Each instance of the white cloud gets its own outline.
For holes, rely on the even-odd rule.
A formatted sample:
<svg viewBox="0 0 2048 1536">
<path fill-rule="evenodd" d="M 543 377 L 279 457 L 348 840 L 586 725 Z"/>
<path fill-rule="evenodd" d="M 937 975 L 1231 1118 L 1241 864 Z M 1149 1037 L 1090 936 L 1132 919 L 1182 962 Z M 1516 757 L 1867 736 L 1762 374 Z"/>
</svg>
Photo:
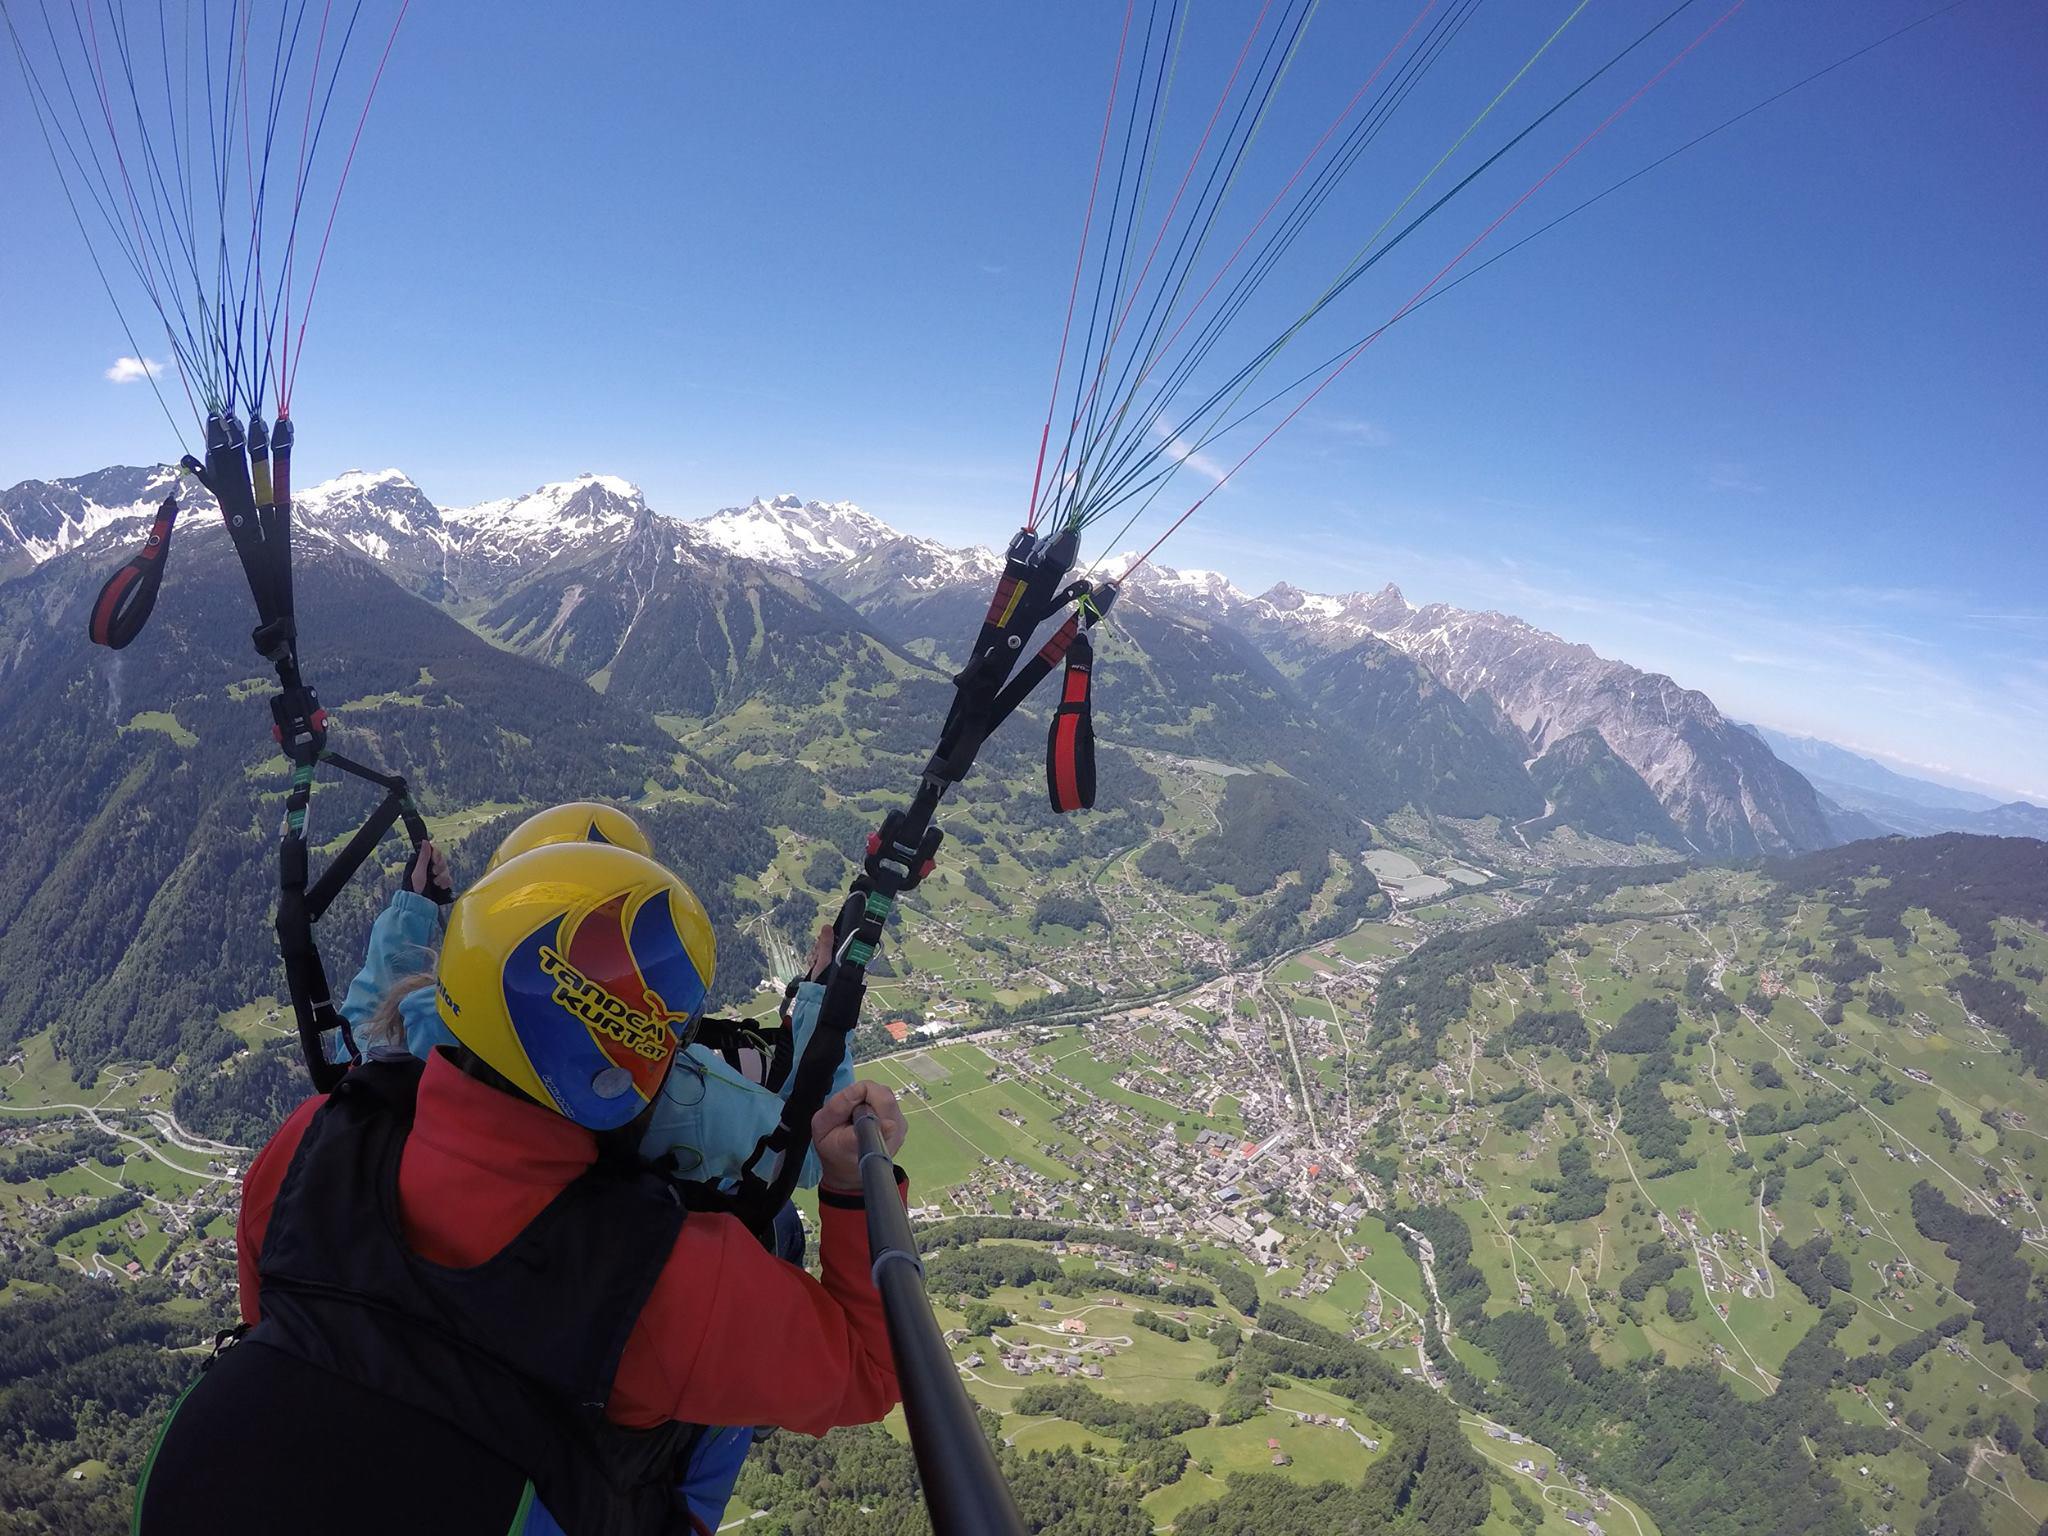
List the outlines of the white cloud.
<svg viewBox="0 0 2048 1536">
<path fill-rule="evenodd" d="M 1218 461 L 1198 451 L 1195 446 L 1180 436 L 1177 430 L 1161 417 L 1153 421 L 1153 432 L 1166 443 L 1168 452 L 1176 464 L 1184 464 L 1219 484 L 1228 476 L 1229 470 Z"/>
<path fill-rule="evenodd" d="M 1384 448 L 1392 446 L 1396 440 L 1395 435 L 1384 426 L 1371 420 L 1342 418 L 1330 418 L 1324 423 L 1330 431 L 1352 439 L 1369 448 Z"/>
<path fill-rule="evenodd" d="M 165 365 L 154 360 L 125 356 L 118 357 L 114 364 L 106 370 L 104 375 L 109 381 L 119 384 L 133 383 L 161 374 Z"/>
</svg>

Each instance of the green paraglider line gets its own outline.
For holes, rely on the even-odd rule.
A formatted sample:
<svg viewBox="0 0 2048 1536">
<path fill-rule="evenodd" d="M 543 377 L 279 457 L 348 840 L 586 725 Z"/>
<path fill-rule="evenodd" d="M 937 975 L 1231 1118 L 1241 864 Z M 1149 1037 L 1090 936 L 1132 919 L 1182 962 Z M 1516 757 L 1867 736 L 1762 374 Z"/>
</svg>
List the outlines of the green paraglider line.
<svg viewBox="0 0 2048 1536">
<path fill-rule="evenodd" d="M 1066 478 L 1066 469 L 1085 412 L 1090 422 L 1089 430 L 1080 434 L 1085 444 L 1092 434 L 1094 404 L 1102 377 L 1126 321 L 1190 182 L 1238 79 L 1270 11 L 1273 0 L 1263 0 L 1261 4 L 1183 174 L 1138 275 L 1119 310 L 1114 296 L 1123 290 L 1124 259 L 1119 258 L 1117 276 L 1111 287 L 1111 305 L 1115 318 L 1098 354 L 1085 399 L 1077 399 L 1062 452 L 1054 468 L 1054 496 Z M 1106 238 L 1087 335 L 1090 346 L 1083 356 L 1082 376 L 1087 376 L 1089 355 L 1094 352 L 1094 310 L 1099 309 L 1112 241 Z M 1146 115 L 1146 141 L 1149 147 L 1161 122 L 1162 104 L 1155 90 L 1153 111 Z M 1129 135 L 1139 116 L 1139 99 L 1134 95 L 1126 131 L 1126 157 L 1128 153 Z M 1139 220 L 1135 201 L 1130 218 L 1126 222 L 1127 230 L 1134 233 Z M 1113 198 L 1113 209 L 1119 204 L 1122 178 L 1120 172 L 1118 197 Z M 1076 380 L 1076 396 L 1080 396 L 1080 378 Z M 1074 475 L 1079 475 L 1081 463 L 1075 464 Z M 1127 238 L 1124 255 L 1128 255 L 1129 243 Z"/>
<path fill-rule="evenodd" d="M 1685 0 L 1549 107 L 1368 256 L 1373 242 L 1408 204 L 1586 6 L 1583 0 L 1566 18 L 1380 226 L 1335 281 L 1291 325 L 1187 414 L 1190 419 L 1211 421 L 1211 426 L 1196 429 L 1194 445 L 1176 456 L 1163 470 L 1140 479 L 1180 439 L 1177 434 L 1141 453 L 1151 426 L 1162 418 L 1168 401 L 1186 375 L 1184 370 L 1158 394 L 1145 431 L 1130 435 L 1119 459 L 1127 466 L 1085 512 L 1085 520 L 1093 520 L 1152 486 L 1152 491 L 1126 521 L 1126 529 L 1147 511 L 1192 452 L 1216 436 L 1212 423 L 1227 415 L 1284 348 L 1315 317 L 1531 133 L 1697 1 Z"/>
<path fill-rule="evenodd" d="M 1212 166 L 1187 228 L 1183 230 L 1169 263 L 1168 278 L 1154 295 L 1141 328 L 1141 336 L 1157 338 L 1186 287 L 1216 225 L 1216 221 L 1234 189 L 1245 160 L 1261 134 L 1277 91 L 1291 70 L 1320 1 L 1312 0 L 1298 17 L 1275 72 L 1259 90 L 1255 104 L 1249 97 L 1239 108 L 1216 165 Z M 1157 356 L 1146 342 L 1126 357 L 1115 394 L 1122 402 L 1098 434 L 1095 413 L 1091 408 L 1081 456 L 1076 462 L 1063 526 L 1079 527 L 1092 486 L 1104 471 L 1099 463 L 1084 481 L 1082 474 L 1127 412 L 1129 401 L 1123 383 L 1142 352 L 1151 360 Z M 1242 139 L 1230 148 L 1248 108 L 1251 114 Z M 1277 34 L 1260 66 L 1260 76 L 1279 41 Z M 1212 188 L 1216 199 L 1208 201 Z"/>
<path fill-rule="evenodd" d="M 1145 367 L 1123 395 L 1125 403 L 1105 429 L 1105 433 L 1114 433 L 1136 392 L 1143 384 L 1160 357 L 1170 350 L 1256 235 L 1336 132 L 1351 115 L 1396 55 L 1404 48 L 1416 29 L 1441 1 L 1426 0 L 1423 7 L 1311 148 L 1190 307 L 1172 333 L 1149 350 Z"/>
<path fill-rule="evenodd" d="M 1140 115 L 1140 104 L 1144 95 L 1143 66 L 1150 53 L 1153 34 L 1157 27 L 1158 5 L 1156 0 L 1149 9 L 1146 30 L 1139 50 L 1139 80 L 1125 118 L 1115 186 L 1112 191 L 1088 316 L 1082 331 L 1082 342 L 1074 383 L 1075 406 L 1046 488 L 1047 503 L 1056 502 L 1066 477 L 1066 466 L 1080 418 L 1079 401 L 1095 352 L 1097 322 L 1101 315 L 1105 286 L 1110 286 L 1112 294 L 1122 281 L 1123 260 L 1119 258 L 1115 285 L 1107 284 L 1111 254 L 1118 246 L 1118 223 L 1121 215 L 1128 232 L 1132 220 L 1124 214 L 1124 187 L 1131 170 L 1133 139 Z M 1155 123 L 1158 92 L 1154 92 L 1155 112 L 1146 116 L 1145 148 L 1140 153 L 1141 160 L 1148 159 Z M 1042 521 L 1050 507 L 1046 505 L 1034 506 L 1034 515 Z M 1123 243 L 1127 254 L 1129 245 L 1128 233 Z"/>
<path fill-rule="evenodd" d="M 1815 71 L 1692 138 L 1571 208 L 1492 256 L 1423 301 L 1416 309 L 1426 307 L 1520 248 L 1652 172 L 1793 93 L 1927 23 L 1955 11 L 1970 0 L 1955 0 L 1910 22 Z"/>
</svg>

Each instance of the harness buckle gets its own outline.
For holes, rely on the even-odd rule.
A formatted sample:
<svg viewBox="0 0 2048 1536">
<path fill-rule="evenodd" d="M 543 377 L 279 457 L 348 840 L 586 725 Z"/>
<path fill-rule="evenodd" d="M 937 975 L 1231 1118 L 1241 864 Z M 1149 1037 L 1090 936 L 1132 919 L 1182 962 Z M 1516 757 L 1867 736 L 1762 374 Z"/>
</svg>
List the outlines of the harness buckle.
<svg viewBox="0 0 2048 1536">
<path fill-rule="evenodd" d="M 284 689 L 272 699 L 273 736 L 286 756 L 295 764 L 305 765 L 317 762 L 325 749 L 327 737 L 327 716 L 312 688 L 302 683 Z"/>
</svg>

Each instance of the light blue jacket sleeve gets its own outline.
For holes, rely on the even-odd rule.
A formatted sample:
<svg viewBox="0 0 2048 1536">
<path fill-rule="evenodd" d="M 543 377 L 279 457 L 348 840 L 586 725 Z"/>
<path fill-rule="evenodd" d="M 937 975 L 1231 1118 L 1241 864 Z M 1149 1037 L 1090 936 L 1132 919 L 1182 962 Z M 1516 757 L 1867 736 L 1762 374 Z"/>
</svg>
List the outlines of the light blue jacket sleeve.
<svg viewBox="0 0 2048 1536">
<path fill-rule="evenodd" d="M 372 926 L 365 963 L 348 987 L 338 1009 L 353 1027 L 361 1028 L 393 985 L 405 977 L 435 970 L 445 919 L 445 909 L 423 895 L 404 889 L 395 892 Z M 432 987 L 422 987 L 409 994 L 399 1006 L 410 1053 L 423 1058 L 437 1045 L 454 1043 L 440 1020 Z M 344 1055 L 337 1037 L 328 1042 L 329 1059 L 340 1060 Z"/>
<path fill-rule="evenodd" d="M 641 1146 L 641 1157 L 688 1180 L 727 1183 L 737 1178 L 746 1158 L 779 1121 L 786 1095 L 748 1080 L 707 1047 L 691 1046 L 681 1055 L 665 1083 Z M 800 1060 L 817 1025 L 825 988 L 820 983 L 801 984 L 790 1007 L 795 1059 Z M 835 1093 L 854 1080 L 850 1038 L 831 1085 Z M 797 1183 L 814 1188 L 822 1173 L 814 1151 L 808 1153 Z"/>
</svg>

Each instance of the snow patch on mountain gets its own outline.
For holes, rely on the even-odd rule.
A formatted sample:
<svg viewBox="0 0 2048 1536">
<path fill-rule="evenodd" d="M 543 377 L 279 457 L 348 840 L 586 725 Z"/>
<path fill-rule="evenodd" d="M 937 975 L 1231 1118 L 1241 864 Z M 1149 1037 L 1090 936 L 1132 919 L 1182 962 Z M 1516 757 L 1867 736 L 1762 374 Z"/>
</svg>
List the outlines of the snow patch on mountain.
<svg viewBox="0 0 2048 1536">
<path fill-rule="evenodd" d="M 1406 625 L 1416 610 L 1391 582 L 1378 591 L 1335 595 L 1309 592 L 1282 581 L 1246 603 L 1242 617 L 1254 625 L 1260 622 L 1294 627 L 1327 648 L 1342 648 L 1368 636 L 1385 637 Z"/>
<path fill-rule="evenodd" d="M 304 495 L 332 497 L 370 492 L 384 486 L 395 486 L 417 490 L 415 483 L 403 472 L 394 467 L 377 471 L 349 470 L 306 491 Z"/>
<path fill-rule="evenodd" d="M 573 542 L 627 527 L 648 511 L 639 487 L 617 476 L 586 473 L 572 480 L 545 484 L 523 495 L 483 502 L 470 507 L 442 509 L 441 516 L 445 523 L 465 531 L 503 539 L 531 538 Z"/>
<path fill-rule="evenodd" d="M 745 507 L 727 507 L 689 525 L 702 539 L 729 554 L 812 575 L 869 552 L 899 537 L 895 530 L 852 503 L 808 501 L 787 492 L 770 498 L 757 497 Z"/>
<path fill-rule="evenodd" d="M 1179 569 L 1148 561 L 1138 566 L 1124 585 L 1127 592 L 1150 603 L 1193 610 L 1207 618 L 1231 620 L 1247 601 L 1246 595 L 1219 572 L 1194 569 Z M 1138 551 L 1126 551 L 1100 560 L 1095 575 L 1104 577 L 1128 571 L 1139 558 Z"/>
<path fill-rule="evenodd" d="M 25 481 L 0 492 L 0 569 L 11 563 L 36 565 L 84 544 L 115 524 L 152 518 L 163 499 L 179 488 L 179 472 L 167 466 L 115 467 L 82 477 L 52 481 Z"/>
</svg>

